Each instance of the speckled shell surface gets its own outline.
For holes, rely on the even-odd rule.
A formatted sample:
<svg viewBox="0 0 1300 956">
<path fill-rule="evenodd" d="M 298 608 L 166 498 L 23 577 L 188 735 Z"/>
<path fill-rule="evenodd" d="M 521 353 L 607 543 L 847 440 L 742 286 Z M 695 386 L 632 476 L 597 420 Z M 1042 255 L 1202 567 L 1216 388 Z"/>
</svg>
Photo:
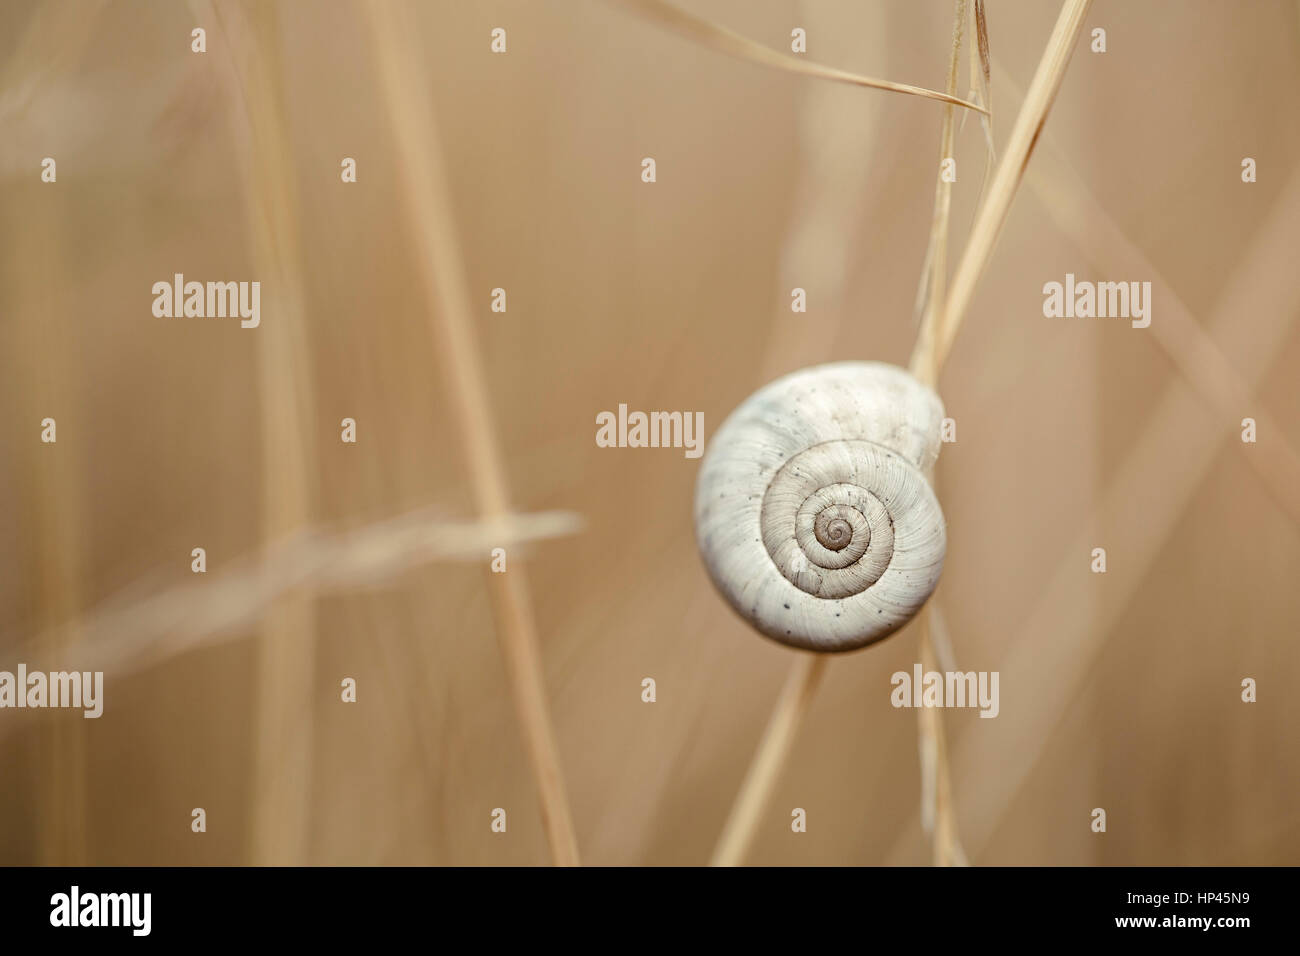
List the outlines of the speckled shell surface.
<svg viewBox="0 0 1300 956">
<path fill-rule="evenodd" d="M 695 519 L 698 546 L 714 584 L 738 613 L 765 635 L 791 646 L 820 651 L 845 651 L 863 647 L 892 633 L 915 615 L 938 583 L 946 545 L 944 518 L 924 473 L 938 457 L 943 409 L 938 396 L 900 368 L 875 362 L 842 362 L 800 370 L 770 383 L 740 404 L 715 433 L 702 460 L 696 488 Z"/>
</svg>

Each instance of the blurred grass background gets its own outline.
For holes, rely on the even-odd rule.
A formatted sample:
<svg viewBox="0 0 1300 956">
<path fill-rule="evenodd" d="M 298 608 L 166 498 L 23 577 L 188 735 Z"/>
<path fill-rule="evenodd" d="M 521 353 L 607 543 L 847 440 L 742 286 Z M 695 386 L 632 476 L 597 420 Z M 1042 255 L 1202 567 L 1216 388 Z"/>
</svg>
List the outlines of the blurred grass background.
<svg viewBox="0 0 1300 956">
<path fill-rule="evenodd" d="M 931 102 L 787 75 L 705 51 L 602 0 L 415 4 L 454 202 L 452 207 L 516 507 L 579 511 L 587 530 L 527 549 L 550 701 L 585 863 L 698 864 L 707 859 L 788 665 L 789 652 L 750 633 L 712 592 L 694 551 L 690 504 L 697 464 L 677 451 L 597 449 L 594 416 L 603 409 L 703 410 L 708 434 L 759 384 L 798 366 L 851 357 L 905 363 L 917 328 L 911 312 L 930 222 L 941 107 Z M 1271 222 L 1299 221 L 1287 186 L 1300 167 L 1300 16 L 1294 2 L 1097 2 L 1087 24 L 1108 30 L 1107 54 L 1077 50 L 1044 134 L 1082 179 L 1100 215 L 1132 239 L 1225 356 L 1275 328 L 1253 401 L 1230 414 L 1199 398 L 1174 432 L 1145 433 L 1161 394 L 1190 386 L 1154 336 L 1117 320 L 1044 320 L 1041 285 L 1069 272 L 1107 280 L 1153 280 L 1139 265 L 1091 258 L 1052 219 L 1051 196 L 1023 187 L 939 387 L 959 435 L 940 457 L 938 492 L 951 528 L 941 602 L 961 669 L 999 670 L 1015 646 L 1044 647 L 1044 667 L 1002 687 L 999 719 L 948 710 L 957 815 L 971 860 L 984 864 L 1294 863 L 1300 856 L 1300 705 L 1289 691 L 1300 676 L 1300 533 L 1239 442 L 1240 418 L 1266 411 L 1280 431 L 1259 438 L 1300 447 L 1296 276 L 1283 268 L 1251 280 L 1227 324 L 1210 323 Z M 84 621 L 109 601 L 192 585 L 190 549 L 207 548 L 209 578 L 266 546 L 286 516 L 348 529 L 432 504 L 450 517 L 471 515 L 472 497 L 431 338 L 388 123 L 360 4 L 304 2 L 189 7 L 171 2 L 13 1 L 0 8 L 0 534 L 0 669 L 76 656 Z M 300 595 L 314 657 L 258 664 L 269 622 L 144 667 L 106 665 L 106 714 L 0 711 L 0 863 L 193 864 L 267 861 L 264 821 L 288 831 L 271 863 L 540 864 L 549 858 L 484 590 L 484 561 L 415 566 L 383 587 Z M 918 660 L 915 634 L 833 661 L 750 858 L 762 863 L 922 863 L 915 713 L 889 707 L 889 674 Z M 941 88 L 951 35 L 950 3 L 699 0 L 690 10 L 780 50 L 803 25 L 810 59 L 862 73 Z M 1162 454 L 1137 485 L 1155 508 L 1196 443 L 1220 442 L 1169 534 L 1130 520 L 1126 534 L 1155 550 L 1149 562 L 1110 548 L 1108 575 L 1088 574 L 1089 554 L 1068 552 L 1124 467 L 1144 447 Z M 1056 16 L 1054 3 L 989 0 L 995 134 L 1004 136 Z M 151 284 L 179 272 L 198 280 L 262 280 L 262 324 L 153 318 Z M 272 806 L 258 783 L 259 692 L 287 695 L 306 758 Z M 959 135 L 952 258 L 961 246 L 982 175 L 982 133 L 973 121 Z M 1071 600 L 1031 613 L 1063 567 L 1082 576 Z M 276 268 L 259 252 L 260 198 L 292 210 L 270 227 Z M 1081 621 L 1099 653 L 1049 654 Z M 302 482 L 288 503 L 266 488 L 297 468 Z M 297 401 L 282 441 L 264 445 L 264 430 Z M 788 311 L 793 286 L 808 288 L 809 314 Z M 1240 183 L 1241 157 L 1258 159 L 1259 183 Z M 808 833 L 789 833 L 792 806 L 808 810 Z M 359 422 L 356 446 L 338 441 L 343 416 Z M 358 704 L 338 701 L 343 676 L 357 678 Z M 43 417 L 58 419 L 58 444 L 39 443 Z M 357 158 L 358 184 L 339 182 L 342 157 Z M 1244 676 L 1259 680 L 1259 703 L 1239 702 Z M 492 808 L 508 809 L 508 834 L 489 832 Z M 641 157 L 657 159 L 658 183 L 640 182 Z M 208 833 L 190 833 L 191 808 L 207 809 Z M 302 297 L 297 339 L 286 316 L 297 287 Z M 58 160 L 58 183 L 40 182 L 42 157 Z M 190 53 L 193 27 L 207 28 L 207 54 Z M 507 288 L 508 313 L 490 312 L 492 288 Z M 496 26 L 508 29 L 507 55 L 488 49 Z M 1095 806 L 1108 810 L 1106 835 L 1088 830 Z M 645 676 L 657 679 L 658 703 L 640 702 Z"/>
</svg>

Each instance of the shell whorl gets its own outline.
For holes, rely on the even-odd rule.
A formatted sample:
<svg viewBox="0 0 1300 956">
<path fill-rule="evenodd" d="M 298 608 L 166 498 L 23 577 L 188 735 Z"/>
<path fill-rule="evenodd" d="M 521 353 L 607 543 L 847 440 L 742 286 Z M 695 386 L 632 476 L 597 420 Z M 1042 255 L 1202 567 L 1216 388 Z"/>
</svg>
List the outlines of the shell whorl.
<svg viewBox="0 0 1300 956">
<path fill-rule="evenodd" d="M 911 619 L 936 587 L 947 541 L 942 513 L 925 475 L 938 456 L 943 409 L 938 396 L 901 369 L 881 363 L 845 362 L 804 369 L 772 382 L 743 402 L 716 432 L 703 459 L 696 489 L 695 516 L 699 548 L 715 585 L 737 611 L 763 633 L 785 644 L 820 651 L 853 650 L 885 637 Z"/>
</svg>

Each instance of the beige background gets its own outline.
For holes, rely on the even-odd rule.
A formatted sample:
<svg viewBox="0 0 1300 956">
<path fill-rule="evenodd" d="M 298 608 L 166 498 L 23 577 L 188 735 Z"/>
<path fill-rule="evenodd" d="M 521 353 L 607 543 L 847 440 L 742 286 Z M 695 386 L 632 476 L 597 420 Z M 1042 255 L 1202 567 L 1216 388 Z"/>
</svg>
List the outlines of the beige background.
<svg viewBox="0 0 1300 956">
<path fill-rule="evenodd" d="M 1295 249 L 1300 247 L 1300 13 L 1293 2 L 1096 2 L 1086 25 L 1109 31 L 1106 55 L 1080 46 L 939 387 L 959 436 L 941 455 L 936 486 L 949 523 L 948 561 L 938 596 L 961 668 L 1001 671 L 1001 716 L 946 711 L 961 840 L 975 864 L 1278 864 L 1300 860 L 1300 675 L 1296 447 L 1300 447 Z M 703 410 L 707 433 L 764 380 L 806 364 L 855 357 L 905 364 L 917 329 L 911 312 L 929 227 L 942 107 L 930 101 L 803 78 L 722 56 L 600 0 L 422 4 L 417 15 L 454 202 L 446 211 L 457 236 L 517 507 L 579 511 L 586 531 L 512 552 L 511 572 L 530 575 L 556 730 L 585 862 L 705 863 L 792 657 L 747 629 L 712 591 L 694 550 L 690 503 L 698 463 L 673 450 L 597 449 L 593 417 L 602 409 Z M 193 584 L 190 548 L 207 548 L 210 585 L 282 531 L 305 522 L 349 529 L 431 504 L 448 519 L 472 514 L 467 474 L 430 328 L 387 116 L 360 4 L 295 2 L 222 9 L 225 31 L 197 4 L 21 1 L 0 7 L 0 494 L 0 670 L 70 661 L 102 609 Z M 0 863 L 541 864 L 549 858 L 496 640 L 482 561 L 416 566 L 376 588 L 303 594 L 209 642 L 137 664 L 105 652 L 106 715 L 0 711 Z M 923 863 L 916 712 L 890 708 L 888 675 L 917 661 L 917 635 L 909 631 L 831 663 L 750 857 L 759 864 Z M 690 9 L 779 50 L 802 25 L 812 60 L 877 76 L 941 88 L 951 32 L 950 3 L 700 0 Z M 995 138 L 1003 142 L 1055 18 L 1055 3 L 988 0 Z M 1152 329 L 1116 320 L 1042 318 L 1042 284 L 1072 271 L 1084 278 L 1156 282 Z M 262 280 L 262 324 L 152 317 L 150 285 L 177 272 L 198 280 Z M 985 160 L 978 123 L 959 136 L 952 258 L 968 232 Z M 255 705 L 259 688 L 289 709 L 290 752 L 281 760 Z M 278 665 L 256 652 L 270 632 L 291 635 Z M 1263 421 L 1257 446 L 1237 440 L 1245 415 Z M 1091 547 L 1108 547 L 1109 573 L 1088 573 Z M 789 289 L 808 288 L 809 313 L 790 314 Z M 359 183 L 339 183 L 340 157 L 358 159 Z M 208 26 L 208 54 L 190 53 L 189 30 Z M 488 52 L 492 27 L 508 28 L 508 55 Z M 358 679 L 359 703 L 339 703 L 341 677 Z M 359 421 L 358 445 L 338 442 L 343 416 Z M 39 182 L 41 157 L 58 159 L 58 184 Z M 38 442 L 44 416 L 58 419 L 58 445 Z M 489 833 L 491 808 L 508 809 L 508 834 Z M 1259 703 L 1239 702 L 1242 677 L 1259 680 Z M 269 223 L 283 268 L 259 254 Z M 1241 157 L 1258 159 L 1259 183 L 1240 182 Z M 641 157 L 657 158 L 658 183 L 640 183 Z M 208 833 L 190 833 L 190 808 L 207 809 Z M 793 806 L 808 810 L 808 833 L 789 832 Z M 508 289 L 509 312 L 489 312 L 494 286 Z M 640 702 L 642 677 L 658 680 L 658 703 Z M 1109 811 L 1107 834 L 1089 832 L 1095 806 Z"/>
</svg>

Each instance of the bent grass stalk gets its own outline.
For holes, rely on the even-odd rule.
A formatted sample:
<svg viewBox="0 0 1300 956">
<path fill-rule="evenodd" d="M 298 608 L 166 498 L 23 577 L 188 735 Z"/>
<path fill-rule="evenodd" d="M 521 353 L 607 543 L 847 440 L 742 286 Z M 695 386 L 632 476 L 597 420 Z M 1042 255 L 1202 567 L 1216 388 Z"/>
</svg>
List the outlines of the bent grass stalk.
<svg viewBox="0 0 1300 956">
<path fill-rule="evenodd" d="M 779 52 L 679 8 L 665 0 L 616 0 L 647 18 L 717 51 L 754 63 L 808 76 L 926 98 L 957 106 L 982 114 L 987 111 L 978 104 L 927 88 L 869 77 L 816 63 L 805 58 Z"/>
</svg>

